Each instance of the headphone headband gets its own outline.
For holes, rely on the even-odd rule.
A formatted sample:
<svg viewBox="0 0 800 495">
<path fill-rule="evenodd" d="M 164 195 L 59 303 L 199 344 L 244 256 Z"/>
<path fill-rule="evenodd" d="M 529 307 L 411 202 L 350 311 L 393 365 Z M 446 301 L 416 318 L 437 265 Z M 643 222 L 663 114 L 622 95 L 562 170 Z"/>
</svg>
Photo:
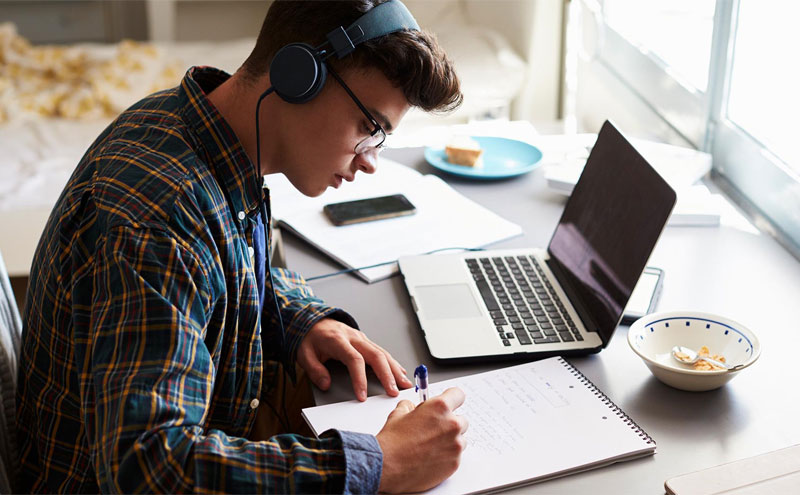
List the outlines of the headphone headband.
<svg viewBox="0 0 800 495">
<path fill-rule="evenodd" d="M 326 35 L 327 42 L 315 48 L 303 43 L 292 43 L 280 49 L 275 55 L 270 66 L 270 81 L 275 92 L 284 100 L 291 103 L 306 103 L 317 95 L 324 85 L 327 74 L 325 60 L 335 54 L 340 59 L 351 53 L 359 43 L 405 29 L 420 30 L 419 26 L 404 4 L 399 0 L 390 0 L 371 9 L 361 16 L 346 29 L 340 26 Z M 326 45 L 330 45 L 331 51 L 325 50 Z"/>
<path fill-rule="evenodd" d="M 357 44 L 404 29 L 420 30 L 419 25 L 403 3 L 399 0 L 390 0 L 371 9 L 350 25 L 346 30 L 341 26 L 328 33 L 327 38 L 338 58 L 342 58 L 352 52 Z"/>
</svg>

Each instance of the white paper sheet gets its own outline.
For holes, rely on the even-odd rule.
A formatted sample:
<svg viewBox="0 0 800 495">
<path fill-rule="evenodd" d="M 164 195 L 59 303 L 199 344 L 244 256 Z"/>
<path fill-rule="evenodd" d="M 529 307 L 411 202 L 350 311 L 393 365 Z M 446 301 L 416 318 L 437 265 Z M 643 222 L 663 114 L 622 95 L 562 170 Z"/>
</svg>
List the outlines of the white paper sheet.
<svg viewBox="0 0 800 495">
<path fill-rule="evenodd" d="M 421 254 L 444 248 L 476 248 L 521 234 L 521 227 L 504 219 L 460 194 L 435 175 L 422 175 L 413 169 L 389 160 L 381 160 L 376 173 L 371 175 L 359 175 L 356 181 L 344 184 L 338 189 L 329 189 L 319 197 L 309 198 L 299 193 L 283 175 L 267 176 L 266 181 L 270 189 L 274 216 L 312 244 L 347 267 L 360 267 L 395 260 L 402 256 Z M 418 210 L 414 215 L 344 226 L 334 226 L 321 210 L 326 203 L 403 193 Z M 358 274 L 369 282 L 383 279 L 397 272 L 397 265 L 393 264 L 362 270 Z"/>
</svg>

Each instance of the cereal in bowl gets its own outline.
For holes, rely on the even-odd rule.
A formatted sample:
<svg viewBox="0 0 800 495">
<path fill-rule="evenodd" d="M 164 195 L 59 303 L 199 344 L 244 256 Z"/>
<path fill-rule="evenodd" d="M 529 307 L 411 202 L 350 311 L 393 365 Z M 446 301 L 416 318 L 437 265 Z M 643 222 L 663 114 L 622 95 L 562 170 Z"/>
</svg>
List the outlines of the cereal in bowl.
<svg viewBox="0 0 800 495">
<path fill-rule="evenodd" d="M 707 371 L 723 370 L 724 368 L 716 365 L 704 360 L 700 360 L 693 364 L 694 370 Z M 702 346 L 698 352 L 699 357 L 705 357 L 724 363 L 726 362 L 724 355 L 717 354 L 711 355 L 710 351 L 707 346 Z"/>
</svg>

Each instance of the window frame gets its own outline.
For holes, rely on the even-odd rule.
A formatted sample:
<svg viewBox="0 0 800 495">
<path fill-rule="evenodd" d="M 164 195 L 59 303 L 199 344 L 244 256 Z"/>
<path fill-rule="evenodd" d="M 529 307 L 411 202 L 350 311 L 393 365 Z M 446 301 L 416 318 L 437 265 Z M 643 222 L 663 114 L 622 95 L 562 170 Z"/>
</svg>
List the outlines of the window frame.
<svg viewBox="0 0 800 495">
<path fill-rule="evenodd" d="M 800 175 L 762 144 L 726 116 L 735 49 L 735 41 L 739 0 L 716 0 L 707 88 L 702 90 L 691 87 L 672 73 L 664 62 L 634 45 L 608 25 L 603 17 L 596 17 L 599 43 L 595 60 L 662 121 L 686 142 L 712 155 L 712 175 L 714 180 L 755 219 L 759 227 L 773 235 L 800 259 L 800 210 Z M 582 0 L 584 11 L 597 9 L 587 0 Z M 598 1 L 601 13 L 603 0 Z"/>
<path fill-rule="evenodd" d="M 597 61 L 637 96 L 658 116 L 685 140 L 700 149 L 704 144 L 710 104 L 707 94 L 699 91 L 672 75 L 664 62 L 641 51 L 603 21 L 601 37 L 602 41 Z"/>
</svg>

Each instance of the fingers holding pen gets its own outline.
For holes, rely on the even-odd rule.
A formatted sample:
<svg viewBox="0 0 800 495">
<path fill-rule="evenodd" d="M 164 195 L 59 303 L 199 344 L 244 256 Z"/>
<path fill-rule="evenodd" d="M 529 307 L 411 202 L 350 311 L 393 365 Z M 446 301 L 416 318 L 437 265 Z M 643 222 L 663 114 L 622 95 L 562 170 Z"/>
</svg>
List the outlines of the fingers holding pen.
<svg viewBox="0 0 800 495">
<path fill-rule="evenodd" d="M 465 397 L 464 392 L 457 388 L 449 388 L 442 393 L 414 406 L 408 401 L 400 401 L 389 417 L 384 427 L 377 436 L 378 441 L 384 454 L 384 461 L 380 487 L 380 491 L 393 492 L 411 492 L 422 491 L 432 488 L 451 475 L 459 466 L 461 454 L 466 446 L 466 440 L 463 434 L 468 429 L 468 423 L 465 417 L 453 413 L 464 401 Z M 408 476 L 409 471 L 420 475 L 414 479 Z"/>
<path fill-rule="evenodd" d="M 451 434 L 462 435 L 467 431 L 469 424 L 467 418 L 463 416 L 455 414 L 455 410 L 459 408 L 464 403 L 465 395 L 461 389 L 456 387 L 452 387 L 447 389 L 441 394 L 419 405 L 418 408 L 425 407 L 433 407 L 437 409 L 436 415 L 445 421 L 444 428 L 449 430 Z"/>
</svg>

